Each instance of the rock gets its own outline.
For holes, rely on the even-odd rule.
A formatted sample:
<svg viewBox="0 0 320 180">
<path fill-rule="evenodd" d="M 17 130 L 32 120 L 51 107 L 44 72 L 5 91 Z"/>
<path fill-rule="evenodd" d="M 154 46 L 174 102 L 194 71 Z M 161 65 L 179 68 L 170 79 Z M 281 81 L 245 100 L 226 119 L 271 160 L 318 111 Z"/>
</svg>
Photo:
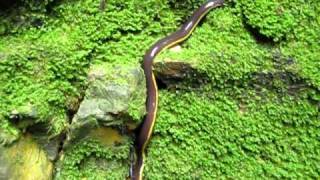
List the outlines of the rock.
<svg viewBox="0 0 320 180">
<path fill-rule="evenodd" d="M 10 122 L 7 122 L 6 128 L 0 128 L 0 144 L 9 145 L 18 139 L 19 139 L 22 134 L 24 134 L 20 132 L 27 132 L 31 134 L 34 139 L 39 145 L 46 153 L 49 159 L 53 161 L 57 158 L 59 148 L 62 134 L 52 136 L 48 133 L 51 126 L 49 123 L 49 125 L 45 122 L 37 122 L 40 118 L 38 114 L 38 111 L 35 106 L 29 104 L 26 105 L 20 106 L 10 112 L 9 117 Z M 1 125 L 5 124 L 6 120 Z M 11 123 L 11 125 L 8 124 Z M 0 120 L 1 122 L 1 117 Z"/>
<path fill-rule="evenodd" d="M 9 164 L 7 163 L 5 158 L 3 154 L 4 153 L 2 148 L 0 146 L 0 163 L 1 161 L 0 166 L 0 179 L 2 180 L 9 179 L 11 175 L 10 174 L 9 172 L 10 170 Z"/>
<path fill-rule="evenodd" d="M 158 78 L 159 78 L 165 82 L 170 81 L 170 79 L 181 80 L 186 77 L 188 73 L 192 72 L 193 70 L 191 65 L 182 61 L 175 61 L 166 59 L 165 61 L 161 62 L 157 62 L 154 64 L 155 72 Z"/>
<path fill-rule="evenodd" d="M 197 86 L 201 84 L 202 83 L 207 81 L 206 78 L 207 76 L 197 71 L 194 64 L 193 65 L 190 61 L 178 60 L 174 60 L 167 58 L 166 59 L 160 60 L 155 61 L 154 67 L 154 71 L 156 78 L 166 85 L 166 87 L 171 88 L 175 88 L 178 86 L 182 85 L 185 81 L 192 82 L 188 84 L 191 84 Z"/>
<path fill-rule="evenodd" d="M 143 71 L 139 66 L 130 67 L 128 66 L 112 66 L 108 64 L 92 67 L 89 76 L 89 85 L 84 99 L 81 103 L 78 111 L 75 115 L 72 121 L 69 134 L 68 132 L 66 147 L 73 140 L 84 138 L 91 130 L 100 126 L 100 125 L 109 126 L 115 126 L 120 129 L 127 128 L 131 123 L 135 124 L 134 129 L 140 122 L 145 112 L 145 102 L 146 96 L 145 79 Z"/>
<path fill-rule="evenodd" d="M 44 128 L 41 127 L 39 123 L 38 125 L 34 126 L 31 128 L 30 128 L 28 132 L 32 133 L 32 136 L 34 139 L 39 145 L 46 153 L 49 160 L 54 161 L 58 158 L 59 149 L 61 145 L 64 135 L 59 135 L 52 138 L 49 138 L 49 137 L 46 131 L 42 131 Z M 40 130 L 36 129 L 39 128 Z"/>
<path fill-rule="evenodd" d="M 20 140 L 8 147 L 4 147 L 0 146 L 0 179 L 16 179 L 27 180 L 31 179 L 44 180 L 48 180 L 52 179 L 53 166 L 52 162 L 48 159 L 46 154 L 38 145 L 32 138 L 30 134 L 20 137 Z"/>
<path fill-rule="evenodd" d="M 89 83 L 85 96 L 72 120 L 62 152 L 57 164 L 56 169 L 55 179 L 67 179 L 71 174 L 75 177 L 84 178 L 88 178 L 93 171 L 98 179 L 105 179 L 108 177 L 122 177 L 119 179 L 124 179 L 128 175 L 130 164 L 129 155 L 130 149 L 133 143 L 130 132 L 138 126 L 143 118 L 145 111 L 146 89 L 144 73 L 140 66 L 129 66 L 125 65 L 119 66 L 114 66 L 107 64 L 92 67 L 88 77 Z"/>
<path fill-rule="evenodd" d="M 38 113 L 35 107 L 31 104 L 25 104 L 27 105 L 20 106 L 16 109 L 11 112 L 11 116 L 18 115 L 18 116 L 22 116 L 24 118 L 29 118 L 34 119 L 38 118 Z"/>
</svg>

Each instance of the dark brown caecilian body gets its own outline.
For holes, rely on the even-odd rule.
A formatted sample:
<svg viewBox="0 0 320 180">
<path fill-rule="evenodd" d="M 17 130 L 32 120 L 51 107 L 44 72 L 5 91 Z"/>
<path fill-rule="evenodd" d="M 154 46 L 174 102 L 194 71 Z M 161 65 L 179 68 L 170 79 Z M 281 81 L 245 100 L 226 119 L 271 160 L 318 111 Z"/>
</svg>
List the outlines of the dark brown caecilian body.
<svg viewBox="0 0 320 180">
<path fill-rule="evenodd" d="M 224 0 L 209 0 L 196 10 L 190 18 L 180 29 L 166 37 L 156 42 L 146 53 L 144 57 L 143 67 L 146 78 L 147 88 L 147 97 L 146 106 L 147 114 L 142 125 L 139 133 L 136 139 L 136 149 L 137 159 L 133 169 L 133 173 L 131 179 L 136 180 L 142 179 L 142 175 L 144 162 L 144 152 L 152 133 L 157 111 L 158 99 L 158 93 L 157 86 L 154 75 L 152 69 L 153 65 L 153 61 L 158 54 L 163 50 L 183 41 L 189 37 L 199 22 L 210 10 L 223 5 Z"/>
</svg>

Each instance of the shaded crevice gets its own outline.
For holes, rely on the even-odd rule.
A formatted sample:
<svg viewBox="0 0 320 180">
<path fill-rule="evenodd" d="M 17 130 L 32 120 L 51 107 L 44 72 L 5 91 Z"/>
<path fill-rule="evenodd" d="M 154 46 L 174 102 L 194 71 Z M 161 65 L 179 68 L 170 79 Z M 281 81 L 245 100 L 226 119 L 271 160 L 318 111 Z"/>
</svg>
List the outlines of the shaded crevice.
<svg viewBox="0 0 320 180">
<path fill-rule="evenodd" d="M 155 74 L 157 83 L 159 89 L 191 91 L 202 91 L 202 87 L 209 85 L 213 88 L 223 91 L 224 89 L 237 88 L 245 90 L 249 88 L 256 91 L 258 96 L 264 97 L 266 92 L 263 90 L 267 90 L 276 94 L 280 97 L 286 94 L 295 97 L 304 92 L 309 93 L 309 91 L 316 90 L 317 88 L 308 84 L 307 80 L 290 71 L 286 70 L 286 67 L 295 63 L 294 59 L 290 57 L 284 57 L 276 53 L 273 58 L 274 58 L 275 71 L 265 73 L 263 72 L 256 72 L 245 75 L 240 79 L 226 79 L 222 82 L 217 82 L 211 79 L 207 74 L 199 72 L 195 69 L 182 63 L 174 62 L 161 63 L 155 64 Z M 231 96 L 239 96 L 235 93 L 231 92 Z M 317 104 L 319 102 L 313 102 L 313 104 Z"/>
<path fill-rule="evenodd" d="M 64 132 L 61 136 L 61 139 L 59 143 L 58 150 L 58 157 L 60 156 L 61 156 L 62 151 L 63 153 L 64 142 L 65 142 L 67 138 L 67 134 L 65 133 Z M 60 158 L 58 158 L 56 158 L 58 159 Z"/>
<path fill-rule="evenodd" d="M 272 38 L 273 37 L 269 37 L 264 35 L 259 32 L 260 30 L 257 28 L 255 28 L 248 24 L 247 23 L 244 19 L 243 21 L 244 27 L 255 39 L 258 44 L 266 44 L 274 46 L 275 44 L 275 43 Z"/>
<path fill-rule="evenodd" d="M 168 88 L 167 84 L 162 81 L 164 80 L 162 80 L 158 77 L 156 77 L 156 82 L 159 90 L 166 89 Z"/>
<path fill-rule="evenodd" d="M 264 44 L 274 46 L 275 44 L 274 40 L 270 37 L 264 35 L 260 33 L 260 29 L 252 26 L 247 22 L 249 21 L 246 16 L 242 13 L 240 13 L 240 15 L 242 18 L 242 24 L 243 24 L 245 29 L 250 33 L 252 37 L 254 37 L 257 43 L 260 44 Z"/>
<path fill-rule="evenodd" d="M 78 110 L 82 101 L 83 101 L 85 97 L 85 93 L 88 88 L 88 84 L 84 85 L 86 86 L 83 86 L 80 92 L 80 96 L 78 97 L 77 102 L 76 108 L 66 108 L 66 114 L 68 119 L 68 123 L 69 127 L 71 125 L 73 121 L 72 121 Z M 63 152 L 67 138 L 68 129 L 66 129 L 61 135 L 60 133 L 61 138 L 59 142 L 58 153 L 58 157 L 60 157 Z M 88 59 L 88 68 L 90 68 L 93 58 L 93 54 L 96 52 L 97 46 L 94 46 L 91 51 L 86 55 L 85 59 Z M 89 76 L 87 75 L 86 75 L 87 77 Z"/>
</svg>

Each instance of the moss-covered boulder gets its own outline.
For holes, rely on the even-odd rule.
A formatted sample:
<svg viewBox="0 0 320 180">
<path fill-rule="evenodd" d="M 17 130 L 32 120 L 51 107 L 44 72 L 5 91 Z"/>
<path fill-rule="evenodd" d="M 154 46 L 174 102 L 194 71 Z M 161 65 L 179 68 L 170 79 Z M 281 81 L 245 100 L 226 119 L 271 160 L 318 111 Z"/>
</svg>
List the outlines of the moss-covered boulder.
<svg viewBox="0 0 320 180">
<path fill-rule="evenodd" d="M 145 113 L 145 100 L 146 96 L 145 81 L 143 70 L 138 66 L 120 65 L 100 64 L 92 67 L 88 75 L 89 83 L 84 99 L 81 103 L 78 111 L 75 115 L 70 126 L 70 130 L 67 134 L 67 139 L 64 143 L 64 150 L 57 165 L 56 179 L 76 178 L 113 179 L 125 179 L 128 175 L 130 164 L 130 150 L 133 146 L 134 141 L 132 132 L 141 121 Z"/>
</svg>

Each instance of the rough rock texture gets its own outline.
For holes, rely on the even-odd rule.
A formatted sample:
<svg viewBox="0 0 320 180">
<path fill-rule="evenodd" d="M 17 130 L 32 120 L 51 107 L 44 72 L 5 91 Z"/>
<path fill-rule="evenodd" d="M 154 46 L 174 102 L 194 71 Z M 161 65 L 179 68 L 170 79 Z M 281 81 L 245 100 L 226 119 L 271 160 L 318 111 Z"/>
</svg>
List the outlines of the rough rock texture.
<svg viewBox="0 0 320 180">
<path fill-rule="evenodd" d="M 140 67 L 136 66 L 132 67 L 126 66 L 118 66 L 114 67 L 106 65 L 100 65 L 93 67 L 89 73 L 89 84 L 84 99 L 81 103 L 78 111 L 75 115 L 70 126 L 70 131 L 68 134 L 68 141 L 78 140 L 85 136 L 93 129 L 100 125 L 117 127 L 120 129 L 133 128 L 141 122 L 141 118 L 145 112 L 145 102 L 146 94 L 144 73 Z"/>
<path fill-rule="evenodd" d="M 45 151 L 38 145 L 36 141 L 35 142 L 29 134 L 21 137 L 21 139 L 11 146 L 7 147 L 0 147 L 0 179 L 15 179 L 28 180 L 32 179 L 45 180 L 49 180 L 52 178 L 53 168 L 53 163 L 48 159 Z"/>
<path fill-rule="evenodd" d="M 197 68 L 197 64 L 191 61 L 184 59 L 175 59 L 165 58 L 163 59 L 159 59 L 155 61 L 154 66 L 154 72 L 156 77 L 158 81 L 158 85 L 161 90 L 161 88 L 176 89 L 183 88 L 183 86 L 187 85 L 190 87 L 194 88 L 198 87 L 202 84 L 207 82 L 208 78 L 206 74 L 200 72 Z M 182 50 L 177 51 L 175 50 L 172 52 L 178 53 Z"/>
<path fill-rule="evenodd" d="M 70 125 L 70 130 L 67 134 L 67 139 L 64 143 L 64 150 L 57 165 L 57 172 L 54 179 L 62 179 L 75 177 L 82 178 L 89 178 L 94 171 L 98 174 L 96 178 L 103 178 L 118 177 L 122 179 L 126 178 L 128 174 L 130 165 L 130 150 L 133 146 L 132 131 L 140 123 L 145 112 L 145 102 L 146 94 L 144 73 L 139 66 L 129 66 L 123 65 L 111 66 L 107 64 L 101 64 L 92 67 L 88 75 L 89 81 L 88 87 L 84 98 Z"/>
</svg>

